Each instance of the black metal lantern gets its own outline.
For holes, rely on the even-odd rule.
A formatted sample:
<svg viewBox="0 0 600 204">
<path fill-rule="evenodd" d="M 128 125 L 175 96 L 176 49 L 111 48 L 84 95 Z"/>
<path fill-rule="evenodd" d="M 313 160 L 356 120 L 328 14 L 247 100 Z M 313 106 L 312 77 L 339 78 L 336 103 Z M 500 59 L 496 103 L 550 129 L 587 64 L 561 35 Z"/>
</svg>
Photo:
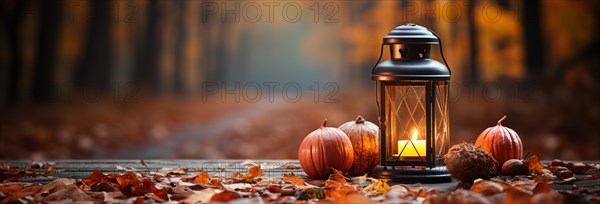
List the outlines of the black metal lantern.
<svg viewBox="0 0 600 204">
<path fill-rule="evenodd" d="M 378 111 L 379 115 L 380 141 L 380 152 L 381 164 L 374 169 L 372 173 L 375 177 L 386 178 L 396 181 L 409 183 L 420 182 L 430 183 L 451 181 L 451 177 L 445 166 L 443 157 L 447 152 L 449 145 L 449 122 L 448 97 L 449 91 L 450 69 L 443 64 L 430 58 L 431 45 L 439 44 L 441 52 L 441 41 L 437 35 L 424 27 L 413 24 L 405 24 L 397 27 L 384 37 L 379 59 L 372 71 L 372 79 L 376 81 Z M 379 63 L 385 44 L 390 47 L 391 60 Z M 442 52 L 441 57 L 445 60 Z"/>
</svg>

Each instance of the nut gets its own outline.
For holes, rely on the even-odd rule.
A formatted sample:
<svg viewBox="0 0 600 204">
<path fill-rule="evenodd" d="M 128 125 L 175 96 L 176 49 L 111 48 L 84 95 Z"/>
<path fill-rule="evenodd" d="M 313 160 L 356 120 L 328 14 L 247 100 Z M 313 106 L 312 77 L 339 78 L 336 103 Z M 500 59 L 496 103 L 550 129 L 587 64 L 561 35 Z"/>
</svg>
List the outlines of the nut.
<svg viewBox="0 0 600 204">
<path fill-rule="evenodd" d="M 570 169 L 573 173 L 578 174 L 584 174 L 589 168 L 590 167 L 585 164 L 580 162 L 578 163 L 574 163 L 572 168 Z"/>
<path fill-rule="evenodd" d="M 524 175 L 528 175 L 529 173 L 529 168 L 527 164 L 522 160 L 516 159 L 511 159 L 507 161 L 502 165 L 502 174 L 508 176 Z"/>
</svg>

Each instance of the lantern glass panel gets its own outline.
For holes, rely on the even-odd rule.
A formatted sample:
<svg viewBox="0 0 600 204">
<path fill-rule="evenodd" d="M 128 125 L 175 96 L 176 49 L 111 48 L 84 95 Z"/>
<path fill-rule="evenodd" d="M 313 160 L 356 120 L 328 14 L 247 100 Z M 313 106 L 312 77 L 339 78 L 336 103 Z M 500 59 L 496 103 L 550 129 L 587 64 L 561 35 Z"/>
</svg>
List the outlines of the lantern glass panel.
<svg viewBox="0 0 600 204">
<path fill-rule="evenodd" d="M 436 90 L 436 94 L 434 107 L 435 115 L 435 152 L 436 158 L 442 158 L 447 153 L 449 146 L 449 133 L 449 113 L 448 109 L 449 87 L 447 81 L 441 81 L 437 83 Z"/>
<path fill-rule="evenodd" d="M 385 86 L 385 109 L 387 113 L 385 114 L 386 136 L 386 152 L 387 160 L 396 160 L 401 151 L 400 160 L 407 159 L 419 159 L 418 155 L 425 159 L 425 152 L 426 124 L 426 89 L 425 82 L 413 82 L 408 84 L 394 85 Z M 410 143 L 407 144 L 408 140 L 412 140 L 414 144 Z"/>
</svg>

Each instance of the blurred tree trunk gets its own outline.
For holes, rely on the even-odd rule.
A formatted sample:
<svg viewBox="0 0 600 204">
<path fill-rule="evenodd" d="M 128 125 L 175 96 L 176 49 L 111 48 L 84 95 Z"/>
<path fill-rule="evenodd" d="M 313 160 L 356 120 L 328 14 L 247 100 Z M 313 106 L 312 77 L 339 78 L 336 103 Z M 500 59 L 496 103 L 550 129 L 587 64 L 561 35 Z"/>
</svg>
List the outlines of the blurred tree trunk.
<svg viewBox="0 0 600 204">
<path fill-rule="evenodd" d="M 464 77 L 470 80 L 470 82 L 478 82 L 478 72 L 477 68 L 478 64 L 478 46 L 477 42 L 478 36 L 477 29 L 475 21 L 476 16 L 475 13 L 475 8 L 476 0 L 469 0 L 468 5 L 468 22 L 470 54 L 469 61 L 468 70 L 468 77 Z"/>
<path fill-rule="evenodd" d="M 185 15 L 187 15 L 186 10 L 186 1 L 177 1 L 173 3 L 176 4 L 176 10 L 178 11 L 176 15 L 176 31 L 175 48 L 174 77 L 173 86 L 175 93 L 180 94 L 184 94 L 185 90 L 186 79 L 187 78 L 183 77 L 184 73 L 184 69 L 183 65 L 185 61 L 186 51 L 184 50 L 185 46 L 183 44 L 185 39 L 187 38 L 186 33 L 186 27 L 189 26 L 184 24 Z"/>
<path fill-rule="evenodd" d="M 89 36 L 83 59 L 78 68 L 75 81 L 86 88 L 99 91 L 105 91 L 109 88 L 110 62 L 110 43 L 111 37 L 110 33 L 111 27 L 110 25 L 111 21 L 110 11 L 111 13 L 111 1 L 92 1 L 91 7 L 92 13 L 90 21 Z"/>
<path fill-rule="evenodd" d="M 136 50 L 137 56 L 133 79 L 136 85 L 150 91 L 154 92 L 158 89 L 159 77 L 158 78 L 159 72 L 157 62 L 158 57 L 160 37 L 158 34 L 157 25 L 156 27 L 157 21 L 161 16 L 157 3 L 157 0 L 150 0 L 146 3 L 148 4 L 146 19 L 146 30 L 144 33 L 144 37 L 140 39 L 141 43 L 137 44 L 139 45 Z"/>
<path fill-rule="evenodd" d="M 527 77 L 530 79 L 535 79 L 539 77 L 542 73 L 544 69 L 544 63 L 543 59 L 545 55 L 543 45 L 543 39 L 541 27 L 542 23 L 540 19 L 541 19 L 541 6 L 539 0 L 528 0 L 523 2 L 523 18 L 524 20 L 522 24 L 524 33 L 525 45 L 525 62 L 527 73 Z"/>
<path fill-rule="evenodd" d="M 45 102 L 49 101 L 55 97 L 53 87 L 56 88 L 53 83 L 53 76 L 56 56 L 55 55 L 59 24 L 59 20 L 61 19 L 61 4 L 51 1 L 41 1 L 40 4 L 41 13 L 39 25 L 41 26 L 39 34 L 37 55 L 37 63 L 34 70 L 33 77 L 32 95 L 35 102 Z"/>
<path fill-rule="evenodd" d="M 218 28 L 218 37 L 215 44 L 216 47 L 211 50 L 216 50 L 216 63 L 214 68 L 215 72 L 215 79 L 220 82 L 227 80 L 226 76 L 228 67 L 227 60 L 227 55 L 225 47 L 227 41 L 231 40 L 227 38 L 227 27 L 230 27 L 229 22 L 226 21 L 216 25 Z"/>
<path fill-rule="evenodd" d="M 2 87 L 5 91 L 1 102 L 7 102 L 12 103 L 17 101 L 18 97 L 20 79 L 22 73 L 21 68 L 22 52 L 19 35 L 21 20 L 23 17 L 24 9 L 26 1 L 17 0 L 15 4 L 15 13 L 7 19 L 8 37 L 8 41 L 10 44 L 10 50 L 12 53 L 12 59 L 3 59 L 5 60 L 9 60 L 8 66 L 3 68 L 8 70 L 7 75 L 10 77 L 3 76 L 7 82 L 6 87 Z"/>
</svg>

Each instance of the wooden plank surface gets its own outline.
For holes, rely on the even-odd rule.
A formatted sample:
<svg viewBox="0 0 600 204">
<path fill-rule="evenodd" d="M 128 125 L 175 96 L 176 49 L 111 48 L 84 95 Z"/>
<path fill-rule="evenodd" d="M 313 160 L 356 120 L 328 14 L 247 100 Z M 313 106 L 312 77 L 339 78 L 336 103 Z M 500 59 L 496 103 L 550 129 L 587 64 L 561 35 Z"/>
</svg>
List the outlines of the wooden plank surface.
<svg viewBox="0 0 600 204">
<path fill-rule="evenodd" d="M 106 173 L 122 173 L 126 171 L 132 171 L 142 173 L 156 172 L 162 169 L 169 168 L 201 168 L 207 171 L 212 175 L 219 175 L 224 176 L 236 172 L 247 173 L 247 168 L 245 164 L 251 162 L 261 165 L 266 177 L 279 177 L 286 173 L 292 173 L 301 175 L 305 175 L 302 170 L 297 160 L 256 160 L 252 161 L 248 160 L 144 160 L 146 166 L 142 165 L 140 160 L 57 160 L 39 161 L 16 160 L 12 161 L 3 161 L 12 166 L 16 166 L 23 169 L 33 162 L 46 163 L 54 164 L 54 168 L 58 171 L 48 174 L 48 178 L 41 177 L 24 179 L 25 182 L 40 182 L 42 183 L 50 181 L 56 178 L 67 178 L 78 179 L 87 177 L 96 169 Z M 293 169 L 283 168 L 285 165 L 298 167 L 298 169 Z"/>
</svg>

